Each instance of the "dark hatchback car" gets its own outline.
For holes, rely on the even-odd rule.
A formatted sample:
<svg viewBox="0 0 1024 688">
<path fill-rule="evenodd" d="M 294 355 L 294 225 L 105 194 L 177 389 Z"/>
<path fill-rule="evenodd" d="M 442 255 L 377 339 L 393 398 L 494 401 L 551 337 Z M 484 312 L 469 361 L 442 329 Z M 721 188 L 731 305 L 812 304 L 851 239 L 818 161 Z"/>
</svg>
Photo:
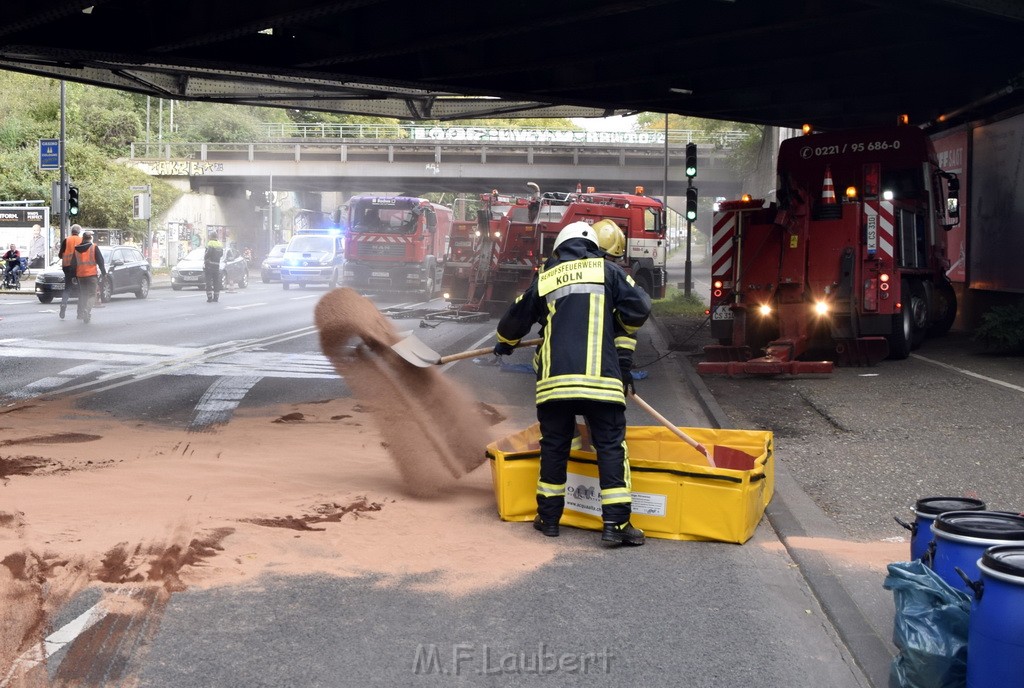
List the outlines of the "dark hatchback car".
<svg viewBox="0 0 1024 688">
<path fill-rule="evenodd" d="M 105 277 L 99 279 L 99 297 L 102 302 L 108 302 L 115 294 L 132 293 L 141 300 L 148 296 L 152 280 L 151 266 L 138 248 L 131 246 L 99 246 L 107 273 Z M 60 296 L 65 288 L 63 271 L 59 261 L 35 277 L 35 293 L 40 302 L 49 303 Z M 77 279 L 71 286 L 70 296 L 77 298 Z"/>
<path fill-rule="evenodd" d="M 178 291 L 186 287 L 195 287 L 201 290 L 205 290 L 205 281 L 204 264 L 205 248 L 200 247 L 192 250 L 171 269 L 171 285 L 173 290 Z M 233 248 L 225 248 L 221 262 L 220 271 L 222 289 L 226 288 L 229 283 L 237 284 L 240 289 L 248 286 L 248 263 L 240 253 Z"/>
<path fill-rule="evenodd" d="M 261 279 L 263 283 L 269 283 L 276 280 L 279 281 L 281 277 L 281 267 L 287 244 L 278 244 L 273 247 L 261 263 Z"/>
</svg>

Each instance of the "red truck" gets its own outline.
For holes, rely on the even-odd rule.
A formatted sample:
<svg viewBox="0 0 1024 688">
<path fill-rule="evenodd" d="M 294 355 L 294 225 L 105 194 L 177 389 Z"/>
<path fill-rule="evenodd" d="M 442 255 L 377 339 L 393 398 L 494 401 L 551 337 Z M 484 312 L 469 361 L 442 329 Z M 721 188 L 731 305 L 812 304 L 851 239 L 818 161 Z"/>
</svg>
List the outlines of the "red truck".
<svg viewBox="0 0 1024 688">
<path fill-rule="evenodd" d="M 419 292 L 429 299 L 435 294 L 440 284 L 444 266 L 445 244 L 452 230 L 453 217 L 451 209 L 417 197 L 364 195 L 353 197 L 348 203 L 348 224 L 343 285 L 359 290 L 381 292 Z"/>
<path fill-rule="evenodd" d="M 833 364 L 871 365 L 885 358 L 904 359 L 929 336 L 944 334 L 953 324 L 957 312 L 956 296 L 947 276 L 946 232 L 959 222 L 958 178 L 938 166 L 932 143 L 922 130 L 908 125 L 816 134 L 783 141 L 779 149 L 777 203 L 748 199 L 722 203 L 713 220 L 712 251 L 711 333 L 720 343 L 705 347 L 705 361 L 697 365 L 700 374 L 787 374 L 831 372 Z M 801 360 L 814 353 L 827 353 L 818 360 Z"/>
<path fill-rule="evenodd" d="M 640 194 L 596 193 L 592 191 L 572 193 L 540 192 L 534 184 L 535 192 L 530 197 L 502 194 L 496 191 L 481 196 L 476 225 L 473 229 L 467 225 L 453 234 L 444 280 L 445 293 L 454 306 L 462 310 L 481 310 L 496 314 L 502 313 L 517 295 L 528 287 L 536 271 L 547 257 L 560 230 L 571 222 L 584 221 L 592 224 L 605 218 L 614 220 L 623 230 L 628 241 L 624 262 L 635 279 L 653 298 L 664 298 L 666 284 L 666 257 L 665 214 L 661 202 Z"/>
</svg>

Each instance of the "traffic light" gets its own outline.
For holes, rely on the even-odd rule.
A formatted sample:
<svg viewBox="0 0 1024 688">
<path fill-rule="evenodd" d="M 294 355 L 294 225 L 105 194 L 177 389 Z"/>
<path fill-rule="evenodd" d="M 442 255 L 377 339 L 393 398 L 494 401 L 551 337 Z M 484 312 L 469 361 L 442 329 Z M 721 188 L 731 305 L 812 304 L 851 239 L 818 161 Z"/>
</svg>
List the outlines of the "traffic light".
<svg viewBox="0 0 1024 688">
<path fill-rule="evenodd" d="M 691 222 L 696 220 L 697 216 L 698 190 L 696 187 L 689 187 L 686 192 L 686 219 Z"/>
<path fill-rule="evenodd" d="M 686 145 L 685 154 L 686 162 L 685 173 L 688 178 L 695 178 L 697 171 L 697 147 L 695 143 L 689 143 Z"/>
<path fill-rule="evenodd" d="M 79 213 L 79 189 L 73 185 L 68 186 L 67 211 L 70 217 L 76 217 Z"/>
</svg>

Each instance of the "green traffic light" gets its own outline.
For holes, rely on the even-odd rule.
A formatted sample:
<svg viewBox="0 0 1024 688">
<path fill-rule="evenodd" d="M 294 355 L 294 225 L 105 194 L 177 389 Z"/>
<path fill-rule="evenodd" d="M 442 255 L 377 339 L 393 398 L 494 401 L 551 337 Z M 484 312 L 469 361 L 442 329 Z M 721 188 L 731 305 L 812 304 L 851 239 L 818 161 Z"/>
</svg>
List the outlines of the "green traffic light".
<svg viewBox="0 0 1024 688">
<path fill-rule="evenodd" d="M 685 173 L 688 178 L 695 178 L 697 171 L 697 147 L 695 143 L 688 143 L 685 150 L 685 156 L 686 160 Z"/>
</svg>

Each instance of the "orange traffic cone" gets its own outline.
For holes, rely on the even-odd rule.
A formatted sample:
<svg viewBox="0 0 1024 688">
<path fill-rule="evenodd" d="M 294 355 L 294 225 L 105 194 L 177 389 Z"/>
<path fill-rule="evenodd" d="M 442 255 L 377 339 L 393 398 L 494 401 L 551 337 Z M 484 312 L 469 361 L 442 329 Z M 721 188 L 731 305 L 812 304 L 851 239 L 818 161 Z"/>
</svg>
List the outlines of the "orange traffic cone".
<svg viewBox="0 0 1024 688">
<path fill-rule="evenodd" d="M 822 194 L 822 203 L 826 205 L 836 205 L 836 199 L 830 166 L 826 165 Z"/>
</svg>

